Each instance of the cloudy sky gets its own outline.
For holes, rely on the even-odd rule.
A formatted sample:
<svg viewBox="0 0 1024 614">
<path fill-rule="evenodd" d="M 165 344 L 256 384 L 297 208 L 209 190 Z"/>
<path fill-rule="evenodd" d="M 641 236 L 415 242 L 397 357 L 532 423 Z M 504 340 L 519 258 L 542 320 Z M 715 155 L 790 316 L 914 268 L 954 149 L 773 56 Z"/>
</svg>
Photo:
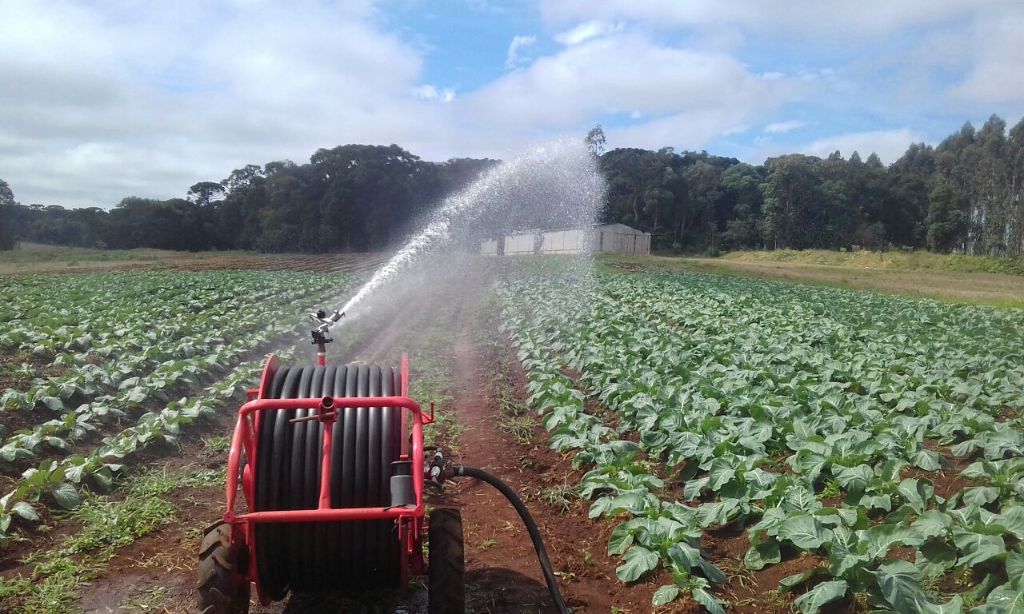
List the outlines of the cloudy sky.
<svg viewBox="0 0 1024 614">
<path fill-rule="evenodd" d="M 459 156 L 504 157 L 533 143 L 561 135 L 582 135 L 597 122 L 603 124 L 609 145 L 703 150 L 756 163 L 778 153 L 877 152 L 886 163 L 895 160 L 912 141 L 937 142 L 969 120 L 979 125 L 993 112 L 1014 124 L 1024 113 L 1024 4 L 1018 0 L 867 0 L 823 3 L 816 0 L 399 0 L 386 1 L 136 0 L 0 0 L 0 173 L 22 203 L 110 207 L 127 195 L 161 198 L 183 196 L 194 181 L 221 179 L 242 165 L 286 158 L 304 163 L 317 148 L 349 143 L 398 144 L 430 161 Z"/>
</svg>

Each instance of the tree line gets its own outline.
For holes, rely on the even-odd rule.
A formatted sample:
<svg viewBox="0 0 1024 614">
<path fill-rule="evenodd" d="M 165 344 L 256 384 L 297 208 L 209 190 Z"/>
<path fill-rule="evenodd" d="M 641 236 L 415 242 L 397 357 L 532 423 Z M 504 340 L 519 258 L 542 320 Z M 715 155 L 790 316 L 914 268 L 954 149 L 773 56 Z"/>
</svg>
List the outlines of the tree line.
<svg viewBox="0 0 1024 614">
<path fill-rule="evenodd" d="M 864 159 L 855 151 L 847 159 L 838 151 L 825 158 L 796 154 L 774 157 L 757 166 L 702 152 L 624 148 L 603 152 L 604 132 L 597 126 L 586 138 L 609 185 L 602 222 L 621 222 L 652 233 L 654 249 L 710 253 L 740 249 L 892 247 L 1024 258 L 1024 119 L 1010 130 L 1002 119 L 994 115 L 978 130 L 969 123 L 935 147 L 914 143 L 898 161 L 886 167 L 874 153 Z M 0 248 L 9 248 L 18 240 L 75 246 L 121 248 L 149 247 L 181 250 L 246 249 L 270 252 L 303 251 L 307 252 L 383 250 L 404 238 L 442 197 L 466 185 L 497 161 L 459 158 L 439 163 L 425 161 L 397 146 L 346 145 L 317 151 L 307 164 L 279 161 L 236 169 L 220 182 L 206 181 L 192 185 L 185 197 L 162 200 L 127 197 L 110 210 L 17 204 L 8 185 L 0 179 Z"/>
<path fill-rule="evenodd" d="M 655 246 L 693 252 L 744 249 L 813 248 L 838 249 L 856 246 L 872 249 L 892 247 L 1024 258 L 1024 119 L 1009 131 L 1003 119 L 993 115 L 978 131 L 969 123 L 935 147 L 914 143 L 896 162 L 886 167 L 874 153 L 863 159 L 856 151 L 845 159 L 838 150 L 825 158 L 796 154 L 768 158 L 763 165 L 752 165 L 702 152 L 677 153 L 672 150 L 617 149 L 601 155 L 601 168 L 609 183 L 606 218 L 652 232 Z M 599 137 L 592 130 L 590 139 L 599 151 Z"/>
</svg>

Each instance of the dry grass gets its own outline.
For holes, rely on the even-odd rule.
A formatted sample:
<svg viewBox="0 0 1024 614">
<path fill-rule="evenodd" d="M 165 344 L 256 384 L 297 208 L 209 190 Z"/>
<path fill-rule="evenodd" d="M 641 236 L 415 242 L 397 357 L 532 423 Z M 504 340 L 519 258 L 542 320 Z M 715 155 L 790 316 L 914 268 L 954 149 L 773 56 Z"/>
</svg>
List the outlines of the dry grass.
<svg viewBox="0 0 1024 614">
<path fill-rule="evenodd" d="M 775 279 L 801 283 L 816 284 L 936 299 L 941 301 L 974 303 L 1007 308 L 1024 308 L 1024 277 L 994 273 L 885 269 L 786 262 L 762 262 L 728 258 L 682 258 L 650 257 L 646 258 L 631 258 L 629 262 L 722 274 Z"/>
<path fill-rule="evenodd" d="M 781 262 L 799 264 L 833 266 L 856 269 L 973 273 L 992 273 L 1024 276 L 1024 260 L 1009 258 L 998 258 L 961 254 L 941 254 L 924 251 L 892 250 L 882 252 L 862 250 L 844 251 L 818 250 L 793 250 L 783 249 L 771 251 L 743 251 L 729 253 L 721 257 L 726 260 L 767 263 Z"/>
<path fill-rule="evenodd" d="M 316 270 L 320 271 L 372 269 L 381 261 L 382 253 L 336 254 L 264 254 L 242 251 L 221 251 L 187 252 L 143 248 L 130 250 L 95 249 L 23 243 L 13 250 L 0 252 L 0 275 L 67 273 L 81 273 L 136 269 L 220 270 L 228 269 L 287 270 Z"/>
</svg>

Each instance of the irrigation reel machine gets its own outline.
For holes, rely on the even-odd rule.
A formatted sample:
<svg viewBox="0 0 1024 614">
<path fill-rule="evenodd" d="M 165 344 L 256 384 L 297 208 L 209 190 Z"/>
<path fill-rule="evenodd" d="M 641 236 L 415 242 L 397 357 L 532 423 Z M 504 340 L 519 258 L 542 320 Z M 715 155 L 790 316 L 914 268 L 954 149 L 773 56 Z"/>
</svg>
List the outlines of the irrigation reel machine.
<svg viewBox="0 0 1024 614">
<path fill-rule="evenodd" d="M 311 316 L 317 323 L 311 342 L 318 347 L 316 366 L 284 367 L 275 355 L 267 359 L 258 388 L 248 390 L 248 400 L 239 410 L 228 459 L 224 519 L 205 529 L 197 566 L 199 611 L 205 614 L 248 613 L 252 584 L 262 605 L 282 599 L 289 593 L 385 594 L 406 588 L 411 576 L 427 575 L 429 614 L 461 614 L 465 611 L 463 538 L 460 511 L 438 507 L 427 513 L 425 486 L 441 487 L 446 480 L 461 476 L 477 478 L 494 486 L 511 502 L 527 526 L 556 609 L 569 612 L 559 592 L 539 531 L 517 494 L 494 475 L 472 467 L 446 465 L 442 450 L 425 448 L 422 427 L 434 421 L 433 403 L 428 414 L 409 395 L 409 363 L 404 354 L 399 369 L 364 364 L 326 365 L 327 332 L 345 314 L 317 312 Z M 424 557 L 424 541 L 430 556 Z"/>
</svg>

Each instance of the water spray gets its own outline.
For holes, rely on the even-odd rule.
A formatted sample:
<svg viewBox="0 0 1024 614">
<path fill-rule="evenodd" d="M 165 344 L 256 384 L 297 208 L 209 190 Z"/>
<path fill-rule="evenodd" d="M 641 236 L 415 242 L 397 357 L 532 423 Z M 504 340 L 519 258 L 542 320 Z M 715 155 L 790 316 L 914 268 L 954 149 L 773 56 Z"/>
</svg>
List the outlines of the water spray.
<svg viewBox="0 0 1024 614">
<path fill-rule="evenodd" d="M 468 243 L 477 240 L 469 231 L 501 233 L 562 227 L 585 228 L 592 225 L 605 188 L 593 158 L 580 144 L 564 142 L 542 147 L 490 170 L 464 190 L 445 199 L 422 230 L 412 238 L 340 309 L 309 314 L 316 326 L 310 333 L 319 353 L 316 366 L 285 365 L 275 356 L 268 357 L 258 387 L 248 391 L 248 401 L 239 410 L 226 465 L 226 500 L 222 519 L 204 531 L 196 567 L 199 610 L 207 614 L 237 614 L 248 612 L 252 587 L 263 605 L 294 593 L 401 593 L 412 576 L 426 576 L 430 614 L 462 614 L 465 610 L 465 546 L 460 510 L 436 507 L 427 514 L 426 484 L 442 485 L 446 478 L 473 477 L 496 487 L 514 506 L 530 534 L 552 601 L 560 613 L 568 613 L 539 529 L 513 489 L 489 472 L 465 466 L 444 468 L 444 454 L 435 449 L 429 460 L 423 427 L 436 421 L 432 402 L 428 412 L 410 397 L 410 366 L 406 354 L 398 367 L 360 363 L 325 365 L 331 327 L 373 310 L 360 302 L 398 275 L 409 270 L 419 257 L 456 238 Z M 393 284 L 380 296 L 402 303 L 399 284 Z M 444 268 L 448 284 L 457 284 L 449 266 Z"/>
<path fill-rule="evenodd" d="M 445 198 L 422 229 L 408 240 L 342 307 L 327 318 L 315 318 L 324 333 L 345 314 L 356 315 L 355 308 L 377 290 L 416 263 L 421 256 L 450 244 L 456 224 L 469 225 L 489 214 L 494 216 L 501 233 L 540 227 L 587 228 L 596 222 L 597 212 L 603 201 L 605 186 L 594 158 L 579 140 L 562 140 L 545 144 L 492 168 L 464 189 Z"/>
</svg>

